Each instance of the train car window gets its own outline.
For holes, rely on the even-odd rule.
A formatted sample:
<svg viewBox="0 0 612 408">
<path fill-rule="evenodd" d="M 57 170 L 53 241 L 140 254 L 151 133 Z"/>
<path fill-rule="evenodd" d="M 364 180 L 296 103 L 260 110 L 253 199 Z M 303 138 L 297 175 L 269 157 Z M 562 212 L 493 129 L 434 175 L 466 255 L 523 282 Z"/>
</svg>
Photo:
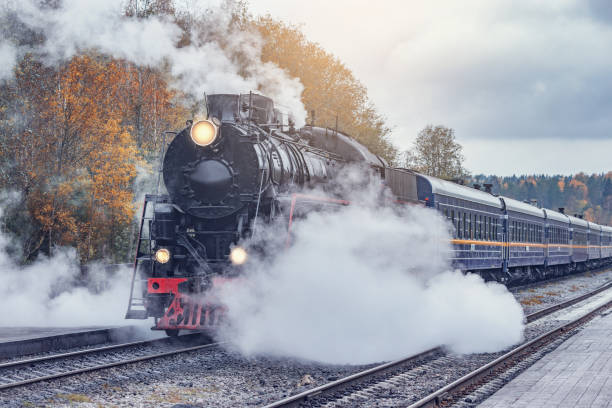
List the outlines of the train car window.
<svg viewBox="0 0 612 408">
<path fill-rule="evenodd" d="M 523 242 L 527 242 L 528 240 L 528 224 L 525 222 L 523 222 Z"/>
<path fill-rule="evenodd" d="M 470 232 L 469 237 L 472 241 L 474 239 L 475 231 L 475 217 L 473 213 L 470 213 L 469 220 L 469 232 Z"/>
<path fill-rule="evenodd" d="M 515 237 L 515 241 L 518 242 L 520 241 L 521 237 L 521 229 L 520 222 L 517 221 L 516 224 Z"/>
<path fill-rule="evenodd" d="M 457 237 L 460 238 L 462 237 L 461 224 L 460 219 L 461 221 L 461 213 L 458 209 L 457 214 L 457 219 L 456 223 L 457 233 Z"/>
<path fill-rule="evenodd" d="M 555 227 L 555 229 L 556 229 L 556 228 Z"/>
<path fill-rule="evenodd" d="M 494 216 L 494 221 L 495 223 L 493 227 L 493 236 L 496 241 L 498 239 L 497 234 L 497 222 L 498 222 L 496 218 Z"/>
<path fill-rule="evenodd" d="M 532 224 L 530 223 L 528 224 L 527 225 L 527 242 L 532 242 Z"/>
<path fill-rule="evenodd" d="M 457 213 L 457 226 L 458 236 L 460 239 L 463 235 L 461 227 L 461 213 L 459 210 Z"/>
<path fill-rule="evenodd" d="M 550 242 L 555 243 L 556 241 L 556 227 L 554 227 L 549 231 L 551 232 L 550 235 L 551 235 L 549 239 Z"/>
<path fill-rule="evenodd" d="M 477 234 L 477 239 L 482 239 L 482 215 L 478 215 L 478 224 L 477 222 L 478 227 Z"/>
<path fill-rule="evenodd" d="M 497 239 L 496 232 L 495 234 L 497 223 L 497 219 L 494 217 L 492 217 L 492 222 L 493 224 L 491 228 L 492 236 L 495 241 Z"/>
<path fill-rule="evenodd" d="M 487 225 L 486 220 L 486 216 L 481 216 L 481 238 L 482 240 L 486 239 L 486 227 Z"/>
<path fill-rule="evenodd" d="M 484 240 L 488 239 L 487 238 L 487 217 L 486 215 L 482 217 L 482 233 L 481 231 L 482 237 L 480 237 Z"/>
<path fill-rule="evenodd" d="M 466 217 L 466 213 L 464 211 L 463 213 L 463 237 L 466 238 L 468 237 L 468 229 Z"/>
<path fill-rule="evenodd" d="M 531 242 L 531 224 L 529 223 L 527 224 L 526 225 L 526 240 L 527 242 Z"/>
<path fill-rule="evenodd" d="M 526 242 L 530 242 L 530 225 L 531 224 L 527 223 L 525 225 L 525 240 Z"/>
<path fill-rule="evenodd" d="M 470 239 L 475 239 L 476 235 L 476 214 L 470 213 Z"/>
<path fill-rule="evenodd" d="M 553 230 L 552 228 L 548 230 L 549 232 L 548 237 L 548 241 L 551 242 L 552 242 L 552 238 Z"/>
</svg>

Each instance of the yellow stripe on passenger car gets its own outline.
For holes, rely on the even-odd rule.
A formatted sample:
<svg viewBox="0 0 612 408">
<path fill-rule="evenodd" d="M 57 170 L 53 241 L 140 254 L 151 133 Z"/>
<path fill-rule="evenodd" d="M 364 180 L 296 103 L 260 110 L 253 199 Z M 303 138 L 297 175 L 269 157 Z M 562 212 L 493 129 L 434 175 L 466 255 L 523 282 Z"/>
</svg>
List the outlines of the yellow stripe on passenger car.
<svg viewBox="0 0 612 408">
<path fill-rule="evenodd" d="M 456 239 L 452 239 L 450 243 L 455 244 L 476 245 L 483 246 L 499 246 L 520 247 L 524 247 L 551 248 L 558 247 L 571 248 L 590 249 L 592 248 L 597 249 L 612 248 L 612 246 L 595 246 L 560 244 L 544 244 L 534 243 L 512 242 L 507 243 L 498 241 L 484 241 L 474 240 Z"/>
</svg>

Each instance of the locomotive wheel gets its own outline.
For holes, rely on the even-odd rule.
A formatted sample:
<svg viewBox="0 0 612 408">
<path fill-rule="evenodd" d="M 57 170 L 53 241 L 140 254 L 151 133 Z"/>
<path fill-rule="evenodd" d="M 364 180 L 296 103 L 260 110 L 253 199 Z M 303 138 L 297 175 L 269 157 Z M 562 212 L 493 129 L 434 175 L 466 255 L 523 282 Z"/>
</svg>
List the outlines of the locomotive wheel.
<svg viewBox="0 0 612 408">
<path fill-rule="evenodd" d="M 167 336 L 172 337 L 177 337 L 179 333 L 179 329 L 166 329 L 165 332 Z"/>
</svg>

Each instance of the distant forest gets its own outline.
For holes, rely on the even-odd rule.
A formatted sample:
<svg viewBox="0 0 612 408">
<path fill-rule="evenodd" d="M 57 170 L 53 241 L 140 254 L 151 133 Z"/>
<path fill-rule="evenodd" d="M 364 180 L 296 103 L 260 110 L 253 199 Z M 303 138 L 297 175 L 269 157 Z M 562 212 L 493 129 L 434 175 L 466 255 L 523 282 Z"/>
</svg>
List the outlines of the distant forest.
<svg viewBox="0 0 612 408">
<path fill-rule="evenodd" d="M 487 183 L 492 184 L 492 192 L 503 195 L 523 201 L 537 200 L 537 205 L 542 207 L 556 210 L 560 207 L 565 208 L 565 214 L 581 214 L 587 220 L 607 225 L 612 225 L 612 171 L 606 173 L 589 175 L 582 173 L 570 176 L 554 175 L 528 175 L 505 177 L 478 175 L 471 177 L 467 181 L 470 185 Z"/>
</svg>

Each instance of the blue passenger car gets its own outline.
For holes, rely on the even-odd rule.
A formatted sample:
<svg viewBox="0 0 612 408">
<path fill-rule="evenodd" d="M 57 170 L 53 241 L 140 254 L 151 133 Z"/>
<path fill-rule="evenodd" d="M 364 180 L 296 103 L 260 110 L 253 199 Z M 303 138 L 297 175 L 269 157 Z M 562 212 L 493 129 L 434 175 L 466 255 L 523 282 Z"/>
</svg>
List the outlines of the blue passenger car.
<svg viewBox="0 0 612 408">
<path fill-rule="evenodd" d="M 546 266 L 566 265 L 570 264 L 571 260 L 570 233 L 570 225 L 568 216 L 562 213 L 547 209 L 544 209 L 546 217 L 546 242 L 547 246 L 546 261 Z"/>
<path fill-rule="evenodd" d="M 602 252 L 602 258 L 612 258 L 612 227 L 606 226 L 602 226 L 602 236 L 601 240 Z"/>
<path fill-rule="evenodd" d="M 453 226 L 453 253 L 452 262 L 454 267 L 462 270 L 471 271 L 501 270 L 503 263 L 503 250 L 504 246 L 502 222 L 503 218 L 502 207 L 499 198 L 485 192 L 451 182 L 419 174 L 417 178 L 417 188 L 420 202 L 424 202 L 427 206 L 435 208 L 445 216 Z"/>
<path fill-rule="evenodd" d="M 476 272 L 485 278 L 513 284 L 527 282 L 551 276 L 558 276 L 576 271 L 601 266 L 612 261 L 612 227 L 605 227 L 559 212 L 542 208 L 523 202 L 436 178 L 409 171 L 402 172 L 414 178 L 400 190 L 414 193 L 397 195 L 402 197 L 407 194 L 412 202 L 417 201 L 442 213 L 452 226 L 452 265 L 464 271 Z"/>
<path fill-rule="evenodd" d="M 592 222 L 588 222 L 588 257 L 588 261 L 592 261 L 601 259 L 601 226 Z"/>
<path fill-rule="evenodd" d="M 571 242 L 572 252 L 571 258 L 573 263 L 582 263 L 588 261 L 588 222 L 582 219 L 572 216 L 568 216 L 570 222 L 571 230 L 570 238 Z"/>
<path fill-rule="evenodd" d="M 544 266 L 545 260 L 545 244 L 544 233 L 546 221 L 544 211 L 536 206 L 506 197 L 500 197 L 504 203 L 504 210 L 507 217 L 508 252 L 507 263 L 508 268 L 522 267 L 527 268 L 531 266 Z"/>
</svg>

